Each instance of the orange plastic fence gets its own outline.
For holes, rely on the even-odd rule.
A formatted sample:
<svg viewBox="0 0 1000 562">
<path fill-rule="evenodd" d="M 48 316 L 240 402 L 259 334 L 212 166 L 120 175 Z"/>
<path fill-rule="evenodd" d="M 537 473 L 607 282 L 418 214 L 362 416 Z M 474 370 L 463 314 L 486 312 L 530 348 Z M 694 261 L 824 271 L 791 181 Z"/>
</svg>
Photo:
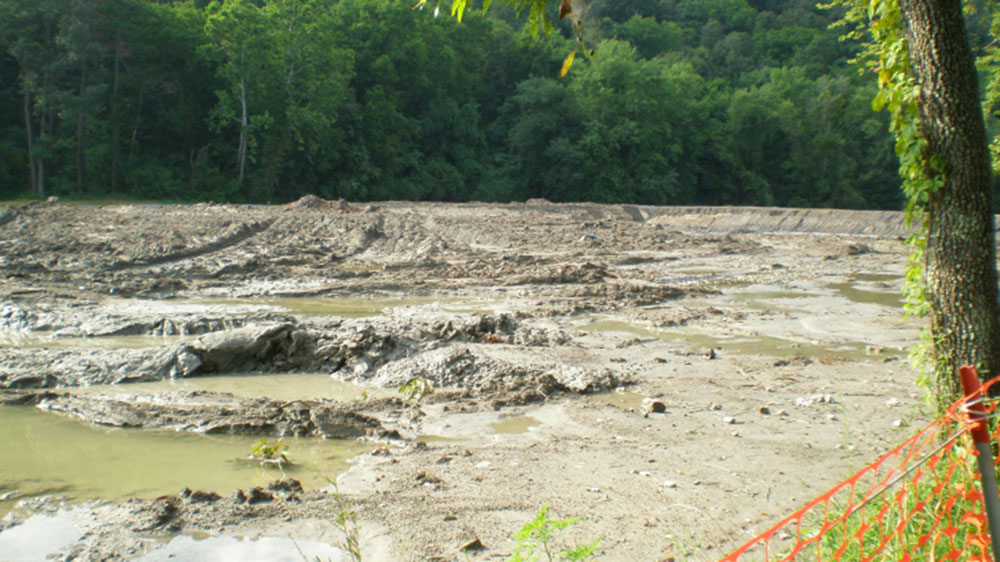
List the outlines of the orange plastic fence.
<svg viewBox="0 0 1000 562">
<path fill-rule="evenodd" d="M 817 498 L 724 558 L 719 562 L 818 560 L 882 561 L 937 560 L 992 561 L 988 528 L 975 458 L 976 450 L 967 432 L 977 421 L 970 421 L 965 409 L 971 398 L 966 396 L 950 407 L 947 413 L 879 459 Z M 996 415 L 996 404 L 988 400 L 984 404 L 987 418 Z M 983 385 L 983 392 L 1000 381 L 998 377 Z M 992 443 L 1000 442 L 996 429 L 991 433 Z"/>
</svg>

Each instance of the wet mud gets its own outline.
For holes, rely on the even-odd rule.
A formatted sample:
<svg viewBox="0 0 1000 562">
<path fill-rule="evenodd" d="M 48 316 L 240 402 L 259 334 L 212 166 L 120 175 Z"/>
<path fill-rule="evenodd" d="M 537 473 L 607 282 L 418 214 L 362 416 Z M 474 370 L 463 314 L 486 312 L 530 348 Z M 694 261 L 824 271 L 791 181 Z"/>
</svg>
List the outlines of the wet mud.
<svg viewBox="0 0 1000 562">
<path fill-rule="evenodd" d="M 905 354 L 918 341 L 919 322 L 902 318 L 899 295 L 906 258 L 904 221 L 899 213 L 750 208 L 680 208 L 574 204 L 355 204 L 308 197 L 285 206 L 36 204 L 0 207 L 0 424 L 24 428 L 25 462 L 4 464 L 0 474 L 0 544 L 13 551 L 72 560 L 145 559 L 257 551 L 285 557 L 289 536 L 332 560 L 344 553 L 320 548 L 345 540 L 333 522 L 346 506 L 357 514 L 362 548 L 369 560 L 503 560 L 513 545 L 510 536 L 547 504 L 555 516 L 583 518 L 559 539 L 567 544 L 603 536 L 599 553 L 606 560 L 715 559 L 905 437 L 906 428 L 926 418 Z M 259 438 L 311 452 L 283 474 L 255 465 L 252 479 L 229 470 Z M 81 457 L 109 476 L 122 464 L 150 472 L 148 490 L 119 475 L 98 483 L 71 478 Z M 215 478 L 184 483 L 154 475 L 157 452 Z M 48 450 L 31 444 L 31 435 L 54 445 L 62 433 L 109 453 L 89 456 L 65 444 Z M 237 439 L 220 459 L 198 451 L 198 439 Z M 40 538 L 38 517 L 57 518 L 60 537 Z M 116 450 L 147 451 L 144 459 L 110 453 Z"/>
</svg>

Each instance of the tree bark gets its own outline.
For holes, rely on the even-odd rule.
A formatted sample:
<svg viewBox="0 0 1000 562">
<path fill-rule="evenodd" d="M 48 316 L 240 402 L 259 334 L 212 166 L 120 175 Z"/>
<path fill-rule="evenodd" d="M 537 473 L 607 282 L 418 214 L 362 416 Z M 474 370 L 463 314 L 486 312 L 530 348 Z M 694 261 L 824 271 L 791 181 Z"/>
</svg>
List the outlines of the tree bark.
<svg viewBox="0 0 1000 562">
<path fill-rule="evenodd" d="M 242 79 L 240 83 L 240 100 L 241 104 L 240 127 L 240 132 L 238 152 L 238 159 L 239 177 L 238 184 L 242 186 L 244 179 L 247 156 L 248 134 L 247 95 L 245 79 Z"/>
<path fill-rule="evenodd" d="M 912 68 L 920 86 L 919 105 L 922 131 L 928 142 L 928 158 L 935 155 L 943 159 L 943 170 L 937 171 L 928 167 L 928 173 L 943 178 L 943 185 L 928 202 L 925 279 L 931 311 L 930 327 L 934 349 L 935 370 L 933 383 L 938 405 L 949 404 L 959 392 L 956 369 L 963 364 L 975 365 L 985 378 L 1000 374 L 1000 325 L 998 317 L 994 206 L 988 145 L 979 97 L 978 82 L 973 56 L 968 43 L 960 0 L 899 0 Z"/>
<path fill-rule="evenodd" d="M 110 100 L 111 143 L 110 152 L 111 159 L 109 184 L 111 193 L 116 195 L 118 188 L 118 183 L 121 164 L 121 156 L 119 146 L 118 99 L 120 66 L 123 53 L 123 46 L 120 31 L 116 31 L 113 65 L 113 73 L 112 90 Z"/>
<path fill-rule="evenodd" d="M 86 87 L 86 68 L 82 67 L 80 72 L 79 95 L 79 99 L 77 104 L 76 141 L 76 174 L 77 190 L 78 194 L 83 194 L 84 174 L 83 143 L 84 142 L 83 111 L 83 103 Z"/>
<path fill-rule="evenodd" d="M 31 192 L 39 192 L 39 184 L 37 176 L 33 134 L 31 104 L 31 90 L 25 85 L 24 92 L 24 101 L 23 106 L 26 132 L 31 188 Z"/>
</svg>

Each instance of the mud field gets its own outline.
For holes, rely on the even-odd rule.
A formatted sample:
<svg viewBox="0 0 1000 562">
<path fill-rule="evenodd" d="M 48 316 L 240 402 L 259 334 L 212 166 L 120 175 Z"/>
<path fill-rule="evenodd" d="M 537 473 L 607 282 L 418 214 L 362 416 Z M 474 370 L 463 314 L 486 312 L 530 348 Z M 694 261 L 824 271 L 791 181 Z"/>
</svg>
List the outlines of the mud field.
<svg viewBox="0 0 1000 562">
<path fill-rule="evenodd" d="M 925 419 L 905 352 L 918 339 L 919 324 L 904 320 L 899 296 L 906 255 L 904 222 L 898 213 L 748 208 L 672 208 L 558 204 L 357 204 L 307 197 L 285 206 L 177 205 L 88 206 L 53 203 L 0 207 L 0 540 L 0 559 L 158 560 L 287 559 L 347 560 L 333 545 L 345 539 L 335 524 L 337 512 L 355 510 L 365 560 L 505 560 L 515 544 L 510 536 L 548 504 L 551 516 L 582 518 L 553 539 L 557 548 L 600 537 L 599 560 L 715 560 L 901 441 Z M 289 444 L 287 473 L 243 459 L 259 438 Z M 412 381 L 430 392 L 407 398 L 397 389 Z"/>
</svg>

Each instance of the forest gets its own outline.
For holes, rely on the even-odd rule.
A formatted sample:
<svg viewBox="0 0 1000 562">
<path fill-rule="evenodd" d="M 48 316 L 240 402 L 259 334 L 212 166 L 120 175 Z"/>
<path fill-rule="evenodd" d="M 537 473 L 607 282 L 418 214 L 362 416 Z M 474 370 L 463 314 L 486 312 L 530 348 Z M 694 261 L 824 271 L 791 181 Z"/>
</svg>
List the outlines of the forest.
<svg viewBox="0 0 1000 562">
<path fill-rule="evenodd" d="M 0 198 L 61 196 L 66 198 L 281 203 L 309 194 L 350 200 L 521 201 L 528 199 L 679 205 L 707 204 L 896 209 L 902 205 L 895 153 L 885 114 L 871 110 L 877 83 L 849 62 L 860 48 L 829 26 L 841 16 L 809 0 L 593 0 L 587 18 L 584 51 L 564 77 L 559 70 L 578 42 L 569 26 L 561 21 L 551 34 L 535 33 L 510 9 L 467 14 L 462 22 L 402 0 L 6 0 L 0 7 Z M 970 15 L 974 46 L 989 43 L 989 30 Z"/>
</svg>

